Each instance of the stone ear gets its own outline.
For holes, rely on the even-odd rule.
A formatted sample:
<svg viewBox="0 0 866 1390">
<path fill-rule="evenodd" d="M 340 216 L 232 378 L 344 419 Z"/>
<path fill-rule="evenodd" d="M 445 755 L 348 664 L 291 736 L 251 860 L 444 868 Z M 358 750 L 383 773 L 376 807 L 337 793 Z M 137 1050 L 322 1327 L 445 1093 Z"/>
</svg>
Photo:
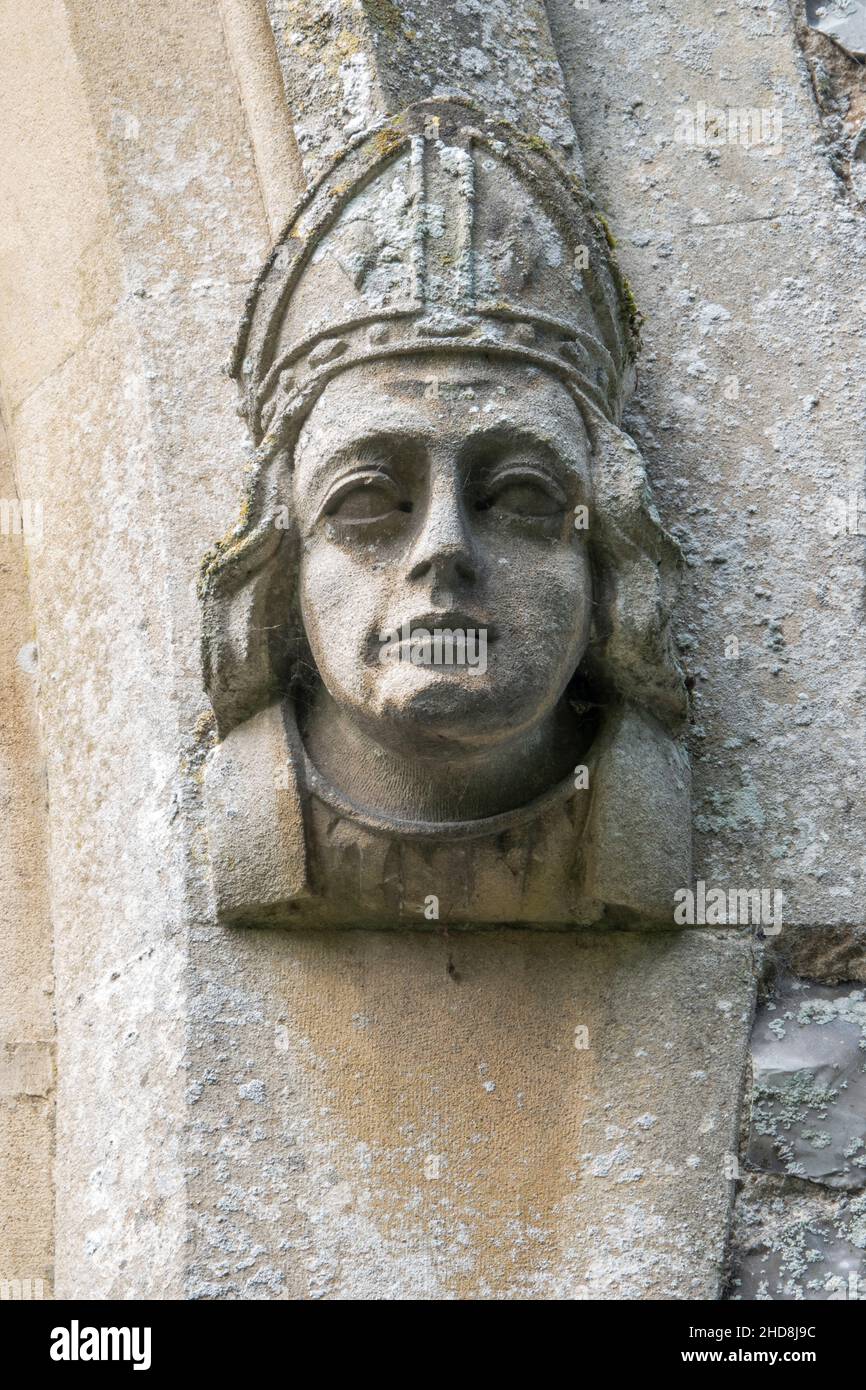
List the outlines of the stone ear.
<svg viewBox="0 0 866 1390">
<path fill-rule="evenodd" d="M 300 640 L 295 611 L 298 548 L 296 523 L 289 489 L 277 483 L 278 465 L 274 461 L 264 467 L 271 476 L 254 476 L 245 504 L 242 521 L 204 564 L 201 584 L 202 606 L 202 663 L 206 690 L 212 704 L 221 738 L 287 690 Z"/>
<path fill-rule="evenodd" d="M 668 726 L 679 724 L 688 707 L 683 677 L 669 633 L 669 603 L 682 557 L 675 541 L 664 529 L 653 502 L 642 456 L 629 436 L 605 420 L 595 423 L 593 457 L 594 504 L 590 538 L 601 571 L 591 644 L 586 667 L 599 686 L 646 709 Z"/>
</svg>

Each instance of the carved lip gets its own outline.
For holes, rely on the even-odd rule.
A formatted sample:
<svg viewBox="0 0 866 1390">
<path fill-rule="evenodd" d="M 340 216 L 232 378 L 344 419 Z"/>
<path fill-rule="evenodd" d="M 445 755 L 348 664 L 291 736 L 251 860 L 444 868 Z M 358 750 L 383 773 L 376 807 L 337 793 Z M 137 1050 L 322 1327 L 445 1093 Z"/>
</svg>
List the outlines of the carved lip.
<svg viewBox="0 0 866 1390">
<path fill-rule="evenodd" d="M 472 615 L 462 610 L 431 611 L 412 618 L 394 626 L 390 631 L 393 637 L 402 636 L 403 630 L 408 629 L 410 636 L 420 629 L 431 633 L 437 630 L 446 630 L 481 633 L 485 633 L 488 645 L 496 639 L 499 633 L 495 626 L 477 615 Z"/>
<path fill-rule="evenodd" d="M 435 633 L 447 631 L 465 634 L 464 638 L 471 632 L 475 634 L 473 642 L 477 649 L 482 643 L 485 651 L 498 638 L 498 629 L 478 616 L 454 608 L 454 610 L 430 611 L 387 628 L 383 628 L 372 634 L 368 646 L 367 660 L 372 664 L 380 661 L 383 648 L 387 644 L 394 655 L 403 651 L 403 659 L 413 659 L 413 664 L 427 667 L 429 663 L 416 661 L 412 652 L 412 640 L 422 631 L 435 640 Z M 466 668 L 462 662 L 456 664 L 433 662 L 430 668 L 447 672 L 458 672 Z"/>
</svg>

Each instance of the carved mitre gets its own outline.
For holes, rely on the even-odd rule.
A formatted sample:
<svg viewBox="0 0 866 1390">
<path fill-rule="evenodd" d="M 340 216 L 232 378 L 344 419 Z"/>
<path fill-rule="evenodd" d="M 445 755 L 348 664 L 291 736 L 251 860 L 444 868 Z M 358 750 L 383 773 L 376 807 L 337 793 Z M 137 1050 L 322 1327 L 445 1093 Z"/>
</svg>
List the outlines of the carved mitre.
<svg viewBox="0 0 866 1390">
<path fill-rule="evenodd" d="M 433 854 L 454 854 L 453 841 L 475 844 L 475 861 L 446 921 L 595 922 L 606 918 L 671 920 L 674 890 L 689 881 L 688 765 L 675 737 L 686 699 L 667 633 L 665 587 L 678 559 L 652 505 L 640 454 L 618 425 L 637 343 L 633 307 L 582 182 L 563 168 L 545 146 L 460 99 L 426 100 L 352 143 L 305 196 L 250 293 L 233 361 L 252 442 L 242 519 L 206 559 L 202 576 L 204 672 L 221 742 L 208 758 L 208 826 L 218 913 L 227 922 L 425 923 L 416 901 Z M 327 787 L 306 756 L 292 713 L 291 691 L 297 665 L 307 659 L 295 595 L 299 542 L 293 526 L 292 465 L 300 429 L 330 382 L 360 364 L 459 354 L 518 365 L 552 376 L 568 390 L 590 443 L 592 465 L 594 622 L 580 674 L 582 698 L 603 714 L 590 757 L 590 788 L 559 787 L 533 807 L 461 826 L 378 820 Z M 539 881 L 520 899 L 496 888 L 497 873 L 511 884 L 519 860 L 524 887 L 541 864 Z M 341 884 L 338 906 L 325 908 L 327 881 Z"/>
<path fill-rule="evenodd" d="M 285 440 L 329 379 L 354 362 L 423 351 L 479 351 L 528 361 L 560 376 L 578 396 L 610 419 L 619 418 L 625 372 L 634 352 L 633 328 L 622 283 L 581 184 L 557 164 L 542 144 L 462 103 L 429 100 L 350 148 L 310 193 L 277 246 L 251 294 L 233 368 L 244 389 L 246 411 L 255 439 Z"/>
</svg>

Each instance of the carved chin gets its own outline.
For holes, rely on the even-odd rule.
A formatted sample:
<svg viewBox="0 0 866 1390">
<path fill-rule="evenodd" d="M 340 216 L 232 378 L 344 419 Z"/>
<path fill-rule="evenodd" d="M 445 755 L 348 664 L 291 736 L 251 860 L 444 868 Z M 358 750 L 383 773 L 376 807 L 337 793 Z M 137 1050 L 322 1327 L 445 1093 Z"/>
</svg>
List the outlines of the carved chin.
<svg viewBox="0 0 866 1390">
<path fill-rule="evenodd" d="M 448 670 L 408 665 L 383 673 L 377 692 L 367 708 L 375 711 L 374 722 L 391 730 L 403 742 L 430 736 L 446 741 L 498 742 L 505 736 L 543 716 L 548 703 L 535 692 L 504 690 L 492 671 Z"/>
</svg>

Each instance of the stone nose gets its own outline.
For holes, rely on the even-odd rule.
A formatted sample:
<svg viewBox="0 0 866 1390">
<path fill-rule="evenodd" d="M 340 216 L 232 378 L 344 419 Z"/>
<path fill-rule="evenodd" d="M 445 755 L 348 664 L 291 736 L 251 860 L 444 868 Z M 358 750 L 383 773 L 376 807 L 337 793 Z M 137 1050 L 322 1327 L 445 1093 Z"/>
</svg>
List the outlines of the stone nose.
<svg viewBox="0 0 866 1390">
<path fill-rule="evenodd" d="M 454 469 L 446 476 L 432 480 L 426 512 L 421 529 L 414 541 L 408 559 L 408 576 L 410 580 L 426 580 L 443 588 L 451 588 L 476 582 L 480 572 L 480 559 L 470 520 L 465 507 L 460 478 Z"/>
</svg>

